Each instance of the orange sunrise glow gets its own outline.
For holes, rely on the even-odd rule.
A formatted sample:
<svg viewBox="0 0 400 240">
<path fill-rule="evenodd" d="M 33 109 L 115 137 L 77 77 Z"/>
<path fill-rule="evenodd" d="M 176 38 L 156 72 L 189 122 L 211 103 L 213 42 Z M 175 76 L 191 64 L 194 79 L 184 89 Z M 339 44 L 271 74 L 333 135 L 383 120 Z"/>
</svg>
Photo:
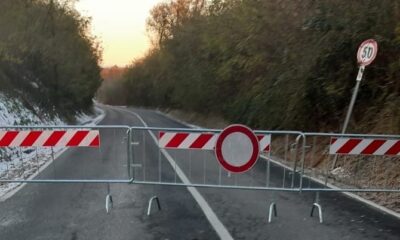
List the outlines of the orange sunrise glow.
<svg viewBox="0 0 400 240">
<path fill-rule="evenodd" d="M 135 59 L 142 57 L 150 47 L 150 41 L 147 35 L 145 24 L 151 8 L 163 0 L 148 0 L 144 1 L 130 0 L 81 0 L 76 3 L 76 8 L 83 16 L 91 17 L 92 21 L 92 31 L 93 35 L 97 36 L 103 49 L 103 59 L 102 66 L 106 67 L 115 65 L 122 66 L 129 64 Z"/>
</svg>

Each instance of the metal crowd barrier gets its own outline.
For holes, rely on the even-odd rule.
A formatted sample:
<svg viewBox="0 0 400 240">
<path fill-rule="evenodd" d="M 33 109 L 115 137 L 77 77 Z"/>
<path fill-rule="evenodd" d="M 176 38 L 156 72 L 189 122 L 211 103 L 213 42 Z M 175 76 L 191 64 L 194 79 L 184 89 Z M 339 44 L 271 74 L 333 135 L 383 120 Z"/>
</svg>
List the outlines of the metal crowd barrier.
<svg viewBox="0 0 400 240">
<path fill-rule="evenodd" d="M 295 148 L 302 136 L 301 132 L 285 131 L 255 131 L 261 145 L 262 154 L 254 167 L 245 173 L 232 173 L 224 169 L 217 161 L 214 151 L 215 139 L 222 130 L 210 129 L 185 129 L 167 128 L 131 127 L 132 156 L 131 173 L 133 177 L 132 183 L 139 184 L 171 185 L 176 186 L 226 188 L 260 190 L 276 190 L 297 191 L 299 190 L 301 178 L 292 173 L 299 167 L 302 161 L 300 156 L 298 159 L 295 154 L 290 155 L 290 147 Z M 282 156 L 286 163 L 292 165 L 293 169 L 289 171 L 283 168 L 282 173 L 283 179 L 279 185 L 270 183 L 271 167 L 271 153 L 278 157 Z M 273 149 L 274 141 L 279 141 L 279 138 L 287 139 L 284 147 Z M 179 172 L 186 177 L 189 181 L 185 182 L 180 177 Z M 263 143 L 263 138 L 272 138 L 272 143 L 269 139 Z"/>
<path fill-rule="evenodd" d="M 304 133 L 307 138 L 306 155 L 304 167 L 305 177 L 309 176 L 323 180 L 324 187 L 320 188 L 320 185 L 312 185 L 312 181 L 307 181 L 302 185 L 302 190 L 322 190 L 327 191 L 326 186 L 333 184 L 339 185 L 340 189 L 332 189 L 329 191 L 362 192 L 400 192 L 399 185 L 392 181 L 389 181 L 389 174 L 385 174 L 384 179 L 373 179 L 372 173 L 376 171 L 380 165 L 388 165 L 400 157 L 400 136 L 392 135 L 373 135 L 351 134 Z M 385 170 L 390 173 L 390 168 Z"/>
<path fill-rule="evenodd" d="M 226 170 L 219 164 L 214 152 L 215 142 L 218 135 L 222 130 L 216 129 L 190 129 L 139 127 L 131 127 L 131 150 L 132 154 L 131 175 L 133 179 L 132 184 L 177 186 L 235 189 L 299 192 L 303 180 L 300 176 L 302 165 L 304 161 L 304 151 L 300 151 L 305 147 L 304 135 L 300 132 L 290 131 L 254 131 L 259 141 L 261 154 L 255 165 L 245 173 L 233 173 Z M 272 213 L 276 213 L 276 199 L 271 199 L 269 221 L 271 221 Z M 290 167 L 282 168 L 281 160 Z M 281 180 L 272 182 L 271 177 Z M 152 212 L 149 207 L 148 213 Z"/>
<path fill-rule="evenodd" d="M 14 184 L 29 183 L 96 183 L 107 184 L 106 208 L 108 212 L 112 203 L 109 183 L 128 183 L 132 181 L 129 172 L 130 155 L 128 154 L 130 130 L 128 126 L 36 126 L 32 127 L 24 126 L 1 126 L 0 131 L 0 188 L 12 188 Z M 60 161 L 56 156 L 73 147 L 75 151 L 68 151 L 63 154 L 64 161 Z"/>
<path fill-rule="evenodd" d="M 304 133 L 296 131 L 254 131 L 259 145 L 260 155 L 254 166 L 244 173 L 234 173 L 226 170 L 217 159 L 214 151 L 217 139 L 222 130 L 211 129 L 164 128 L 117 126 L 37 126 L 33 127 L 21 126 L 0 127 L 0 184 L 21 183 L 98 183 L 107 185 L 106 208 L 108 213 L 112 206 L 112 197 L 110 191 L 110 184 L 119 183 L 174 186 L 257 190 L 269 191 L 308 192 L 315 192 L 315 200 L 312 205 L 311 216 L 317 208 L 321 222 L 323 221 L 319 195 L 323 192 L 357 192 L 363 194 L 400 193 L 399 184 L 396 180 L 396 173 L 389 168 L 400 155 L 400 136 L 388 135 L 335 134 L 319 133 Z M 269 207 L 268 223 L 272 221 L 273 215 L 277 216 L 276 201 L 272 196 Z M 73 151 L 68 151 L 64 161 L 57 161 L 55 155 L 67 148 L 77 148 Z M 148 216 L 154 201 L 161 208 L 158 197 L 154 196 L 149 201 Z M 384 171 L 381 177 L 373 178 L 377 174 L 369 174 L 377 171 Z M 87 169 L 96 169 L 96 171 L 87 171 Z M 83 153 L 86 159 L 80 158 Z"/>
<path fill-rule="evenodd" d="M 365 198 L 374 198 L 381 193 L 385 194 L 387 199 L 390 195 L 397 199 L 400 192 L 400 182 L 396 181 L 397 172 L 394 167 L 400 156 L 400 136 L 396 135 L 377 135 L 355 134 L 304 133 L 307 139 L 307 144 L 304 149 L 306 154 L 302 176 L 304 179 L 301 187 L 301 191 L 308 191 L 315 192 L 315 200 L 312 208 L 311 217 L 315 208 L 319 210 L 320 221 L 322 222 L 322 215 L 321 206 L 319 202 L 319 195 L 323 192 L 353 192 Z"/>
</svg>

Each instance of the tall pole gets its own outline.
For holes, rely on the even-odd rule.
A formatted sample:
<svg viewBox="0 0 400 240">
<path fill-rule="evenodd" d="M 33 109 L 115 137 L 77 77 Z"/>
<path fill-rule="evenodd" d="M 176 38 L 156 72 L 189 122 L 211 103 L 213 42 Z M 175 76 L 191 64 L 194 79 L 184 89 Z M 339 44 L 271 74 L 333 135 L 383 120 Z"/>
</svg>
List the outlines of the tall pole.
<svg viewBox="0 0 400 240">
<path fill-rule="evenodd" d="M 373 39 L 368 39 L 361 43 L 358 49 L 357 54 L 357 59 L 359 66 L 359 70 L 357 75 L 355 88 L 354 88 L 351 100 L 346 116 L 342 130 L 341 134 L 345 134 L 351 117 L 359 89 L 360 84 L 363 77 L 363 72 L 364 74 L 365 67 L 372 63 L 375 58 L 377 54 L 378 48 L 377 42 Z M 336 166 L 338 155 L 335 155 L 333 161 L 332 168 L 333 170 Z"/>
<path fill-rule="evenodd" d="M 354 89 L 353 92 L 349 107 L 347 112 L 343 127 L 341 132 L 343 135 L 346 131 L 352 114 L 356 99 L 358 94 L 359 88 L 363 75 L 365 68 L 365 66 L 361 65 L 359 68 L 358 74 L 356 80 L 356 84 Z M 338 155 L 335 155 L 333 159 L 332 169 L 333 169 L 337 166 L 336 165 L 338 159 Z"/>
<path fill-rule="evenodd" d="M 354 106 L 358 93 L 360 84 L 362 79 L 363 73 L 365 69 L 365 66 L 360 66 L 356 81 L 356 83 L 351 100 L 346 116 L 344 124 L 341 133 L 343 134 L 346 132 Z"/>
</svg>

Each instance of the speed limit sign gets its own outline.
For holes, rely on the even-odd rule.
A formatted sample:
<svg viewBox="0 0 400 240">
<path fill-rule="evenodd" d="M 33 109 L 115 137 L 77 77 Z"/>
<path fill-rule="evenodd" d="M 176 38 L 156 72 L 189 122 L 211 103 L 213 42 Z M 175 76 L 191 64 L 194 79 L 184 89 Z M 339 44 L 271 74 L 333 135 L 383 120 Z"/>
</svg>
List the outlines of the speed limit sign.
<svg viewBox="0 0 400 240">
<path fill-rule="evenodd" d="M 358 49 L 357 56 L 357 58 L 359 66 L 359 70 L 356 79 L 356 83 L 350 103 L 346 116 L 342 131 L 343 135 L 345 133 L 351 116 L 356 99 L 358 92 L 361 80 L 362 80 L 365 68 L 374 61 L 378 51 L 378 47 L 377 42 L 373 39 L 368 39 L 361 43 L 361 44 Z M 336 159 L 335 157 L 335 161 L 336 163 Z"/>
<path fill-rule="evenodd" d="M 360 66 L 366 66 L 372 63 L 372 62 L 375 58 L 377 54 L 378 48 L 377 42 L 373 39 L 370 39 L 366 40 L 359 46 L 357 54 L 357 59 Z"/>
</svg>

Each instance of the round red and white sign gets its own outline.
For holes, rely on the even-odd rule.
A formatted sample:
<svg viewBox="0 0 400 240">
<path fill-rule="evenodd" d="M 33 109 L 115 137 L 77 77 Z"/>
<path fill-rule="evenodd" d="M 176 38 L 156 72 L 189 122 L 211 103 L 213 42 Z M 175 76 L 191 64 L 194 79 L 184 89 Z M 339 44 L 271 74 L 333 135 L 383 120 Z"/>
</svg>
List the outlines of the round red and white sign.
<svg viewBox="0 0 400 240">
<path fill-rule="evenodd" d="M 218 160 L 222 167 L 228 171 L 236 173 L 241 173 L 246 171 L 253 167 L 257 160 L 259 156 L 259 144 L 258 140 L 256 136 L 251 129 L 243 125 L 235 124 L 227 127 L 220 133 L 216 142 L 215 149 L 215 153 Z"/>
<path fill-rule="evenodd" d="M 357 54 L 357 58 L 359 65 L 364 66 L 366 66 L 372 63 L 376 56 L 378 51 L 378 47 L 377 42 L 373 39 L 367 39 L 369 40 L 365 40 L 359 47 Z"/>
</svg>

